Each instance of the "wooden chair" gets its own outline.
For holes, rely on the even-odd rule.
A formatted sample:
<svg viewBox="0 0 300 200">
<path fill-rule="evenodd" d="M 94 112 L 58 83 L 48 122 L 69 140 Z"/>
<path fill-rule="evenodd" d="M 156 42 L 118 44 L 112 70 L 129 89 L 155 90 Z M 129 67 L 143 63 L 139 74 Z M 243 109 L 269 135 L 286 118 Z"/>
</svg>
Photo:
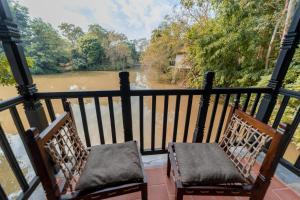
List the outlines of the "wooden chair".
<svg viewBox="0 0 300 200">
<path fill-rule="evenodd" d="M 140 155 L 135 141 L 124 142 L 126 143 L 93 146 L 89 149 L 85 148 L 78 135 L 72 113 L 65 112 L 54 121 L 44 131 L 40 133 L 34 127 L 28 130 L 26 139 L 31 152 L 33 162 L 35 166 L 36 172 L 40 179 L 45 191 L 48 200 L 74 199 L 78 200 L 89 199 L 103 199 L 111 197 L 130 193 L 140 191 L 143 200 L 147 200 L 147 184 Z"/>
<path fill-rule="evenodd" d="M 222 139 L 218 144 L 214 143 L 170 143 L 168 149 L 168 156 L 167 175 L 170 176 L 171 167 L 173 172 L 176 188 L 176 200 L 182 200 L 184 195 L 200 195 L 223 196 L 248 196 L 253 200 L 259 200 L 263 199 L 274 174 L 280 158 L 282 157 L 284 151 L 284 147 L 288 140 L 286 136 L 290 126 L 281 124 L 277 131 L 271 127 L 261 122 L 242 111 L 232 108 L 225 129 L 226 130 Z M 257 158 L 266 144 L 270 144 L 258 173 L 255 175 L 252 170 Z"/>
</svg>

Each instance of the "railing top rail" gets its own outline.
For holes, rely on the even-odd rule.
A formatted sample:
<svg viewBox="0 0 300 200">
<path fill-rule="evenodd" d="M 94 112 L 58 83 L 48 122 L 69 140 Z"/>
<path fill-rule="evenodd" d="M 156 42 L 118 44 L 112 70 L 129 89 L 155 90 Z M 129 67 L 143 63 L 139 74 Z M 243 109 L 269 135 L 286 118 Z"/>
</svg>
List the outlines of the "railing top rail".
<svg viewBox="0 0 300 200">
<path fill-rule="evenodd" d="M 119 96 L 121 95 L 120 90 L 103 90 L 99 91 L 74 91 L 56 92 L 40 92 L 36 93 L 36 97 L 38 98 L 47 99 L 49 98 L 54 99 L 67 98 L 71 98 L 96 97 L 100 97 L 115 96 Z"/>
<path fill-rule="evenodd" d="M 18 105 L 19 104 L 23 102 L 24 101 L 24 97 L 20 96 L 16 96 L 18 97 L 14 97 L 7 100 L 1 101 L 0 102 L 0 112 L 5 110 L 11 107 L 12 106 Z"/>
<path fill-rule="evenodd" d="M 120 96 L 121 94 L 120 90 L 103 90 L 101 91 L 77 91 L 55 92 L 40 92 L 36 94 L 37 97 L 43 99 L 49 99 L 49 98 L 53 99 L 66 98 L 95 97 Z M 132 96 L 141 96 L 162 95 L 200 95 L 204 94 L 204 89 L 131 89 L 129 93 Z M 266 87 L 260 87 L 258 88 L 213 88 L 211 91 L 212 94 L 227 94 L 248 93 L 271 93 L 273 89 Z"/>
<path fill-rule="evenodd" d="M 138 89 L 134 90 L 130 90 L 130 95 L 133 96 L 143 96 L 160 95 L 200 95 L 204 93 L 204 90 L 202 89 Z"/>
<path fill-rule="evenodd" d="M 299 99 L 300 99 L 300 92 L 299 91 L 295 91 L 282 88 L 279 90 L 279 94 L 280 94 L 292 97 Z"/>
<path fill-rule="evenodd" d="M 245 88 L 237 87 L 235 88 L 212 88 L 211 93 L 226 94 L 233 93 L 270 93 L 272 92 L 272 88 L 266 87 L 251 87 Z"/>
</svg>

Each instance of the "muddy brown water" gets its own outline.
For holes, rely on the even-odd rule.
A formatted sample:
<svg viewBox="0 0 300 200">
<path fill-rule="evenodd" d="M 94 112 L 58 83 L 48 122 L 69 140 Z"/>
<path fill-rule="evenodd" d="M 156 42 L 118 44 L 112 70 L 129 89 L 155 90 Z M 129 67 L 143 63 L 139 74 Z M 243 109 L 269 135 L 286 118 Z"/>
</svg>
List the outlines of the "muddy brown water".
<svg viewBox="0 0 300 200">
<path fill-rule="evenodd" d="M 38 89 L 42 92 L 57 91 L 74 91 L 119 89 L 119 83 L 118 72 L 107 71 L 103 72 L 78 72 L 50 75 L 41 75 L 33 77 Z M 0 112 L 0 122 L 3 127 L 16 155 L 18 161 L 28 181 L 34 176 L 34 173 L 12 120 L 9 111 Z M 178 86 L 158 82 L 155 77 L 151 76 L 139 69 L 130 70 L 130 80 L 132 89 L 171 89 L 178 88 Z M 20 188 L 4 156 L 2 150 L 0 153 L 0 182 L 6 193 L 10 195 L 9 199 L 15 199 Z M 85 105 L 89 130 L 92 145 L 96 145 L 100 142 L 95 109 L 93 99 L 86 98 Z M 145 148 L 150 148 L 151 130 L 151 115 L 152 101 L 151 97 L 144 97 L 144 142 Z M 162 129 L 164 102 L 164 97 L 158 96 L 156 100 L 156 124 L 155 147 L 160 148 L 162 144 Z M 107 98 L 100 98 L 101 111 L 106 144 L 112 142 L 111 134 L 108 104 Z M 114 106 L 114 112 L 117 138 L 117 142 L 124 141 L 120 98 L 113 98 Z M 182 141 L 183 137 L 185 119 L 188 97 L 183 95 L 181 98 L 177 136 L 177 141 Z M 176 96 L 169 96 L 169 102 L 167 128 L 167 142 L 172 140 L 173 134 L 175 102 Z M 139 101 L 138 97 L 132 97 L 132 110 L 134 138 L 139 141 Z M 195 126 L 200 96 L 195 96 L 193 100 L 188 139 L 189 143 L 192 139 L 192 134 Z M 80 136 L 84 141 L 83 131 L 78 103 L 76 99 L 71 99 L 72 106 Z M 0 99 L 7 99 L 17 95 L 15 87 L 11 86 L 6 87 L 0 86 Z M 299 152 L 292 143 L 286 153 L 285 157 L 293 163 L 297 158 Z M 58 115 L 64 111 L 60 100 L 52 100 L 56 115 Z M 18 109 L 25 127 L 28 128 L 28 124 L 24 115 L 22 105 L 18 105 Z M 223 104 L 219 104 L 216 115 L 215 122 L 219 120 Z M 216 123 L 213 128 L 211 141 L 213 141 L 218 126 Z M 212 106 L 210 106 L 206 126 L 208 127 Z"/>
</svg>

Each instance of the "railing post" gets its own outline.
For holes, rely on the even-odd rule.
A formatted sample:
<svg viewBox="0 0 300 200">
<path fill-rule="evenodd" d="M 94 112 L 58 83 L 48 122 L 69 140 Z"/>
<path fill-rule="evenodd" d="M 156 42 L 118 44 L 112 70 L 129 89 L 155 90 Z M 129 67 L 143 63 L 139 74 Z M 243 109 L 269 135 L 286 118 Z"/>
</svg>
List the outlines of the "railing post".
<svg viewBox="0 0 300 200">
<path fill-rule="evenodd" d="M 282 86 L 285 77 L 293 57 L 299 41 L 300 37 L 300 6 L 298 6 L 292 22 L 287 33 L 284 38 L 278 58 L 273 72 L 270 80 L 268 86 L 272 88 L 273 92 L 271 94 L 267 94 L 263 97 L 257 113 L 256 118 L 266 123 L 268 122 L 276 103 L 277 95 L 278 97 L 279 90 Z"/>
<path fill-rule="evenodd" d="M 201 98 L 199 105 L 199 110 L 197 118 L 196 125 L 194 132 L 193 138 L 193 142 L 201 143 L 203 140 L 205 125 L 210 99 L 212 86 L 213 86 L 214 72 L 206 72 L 205 75 L 203 83 L 203 86 L 204 92 Z"/>
<path fill-rule="evenodd" d="M 45 112 L 39 100 L 37 99 L 35 94 L 37 91 L 36 85 L 34 83 L 25 57 L 23 48 L 21 44 L 20 33 L 16 24 L 13 19 L 10 9 L 6 0 L 0 0 L 0 39 L 2 42 L 4 51 L 8 60 L 13 75 L 17 85 L 17 90 L 20 95 L 24 96 L 25 100 L 24 105 L 25 112 L 30 126 L 38 128 L 41 131 L 48 126 L 47 118 L 46 117 Z"/>
<path fill-rule="evenodd" d="M 124 131 L 124 139 L 125 141 L 129 141 L 133 140 L 132 123 L 131 101 L 130 96 L 130 87 L 129 76 L 129 72 L 128 72 L 123 71 L 119 73 L 120 83 L 121 100 L 122 108 L 123 125 Z"/>
</svg>

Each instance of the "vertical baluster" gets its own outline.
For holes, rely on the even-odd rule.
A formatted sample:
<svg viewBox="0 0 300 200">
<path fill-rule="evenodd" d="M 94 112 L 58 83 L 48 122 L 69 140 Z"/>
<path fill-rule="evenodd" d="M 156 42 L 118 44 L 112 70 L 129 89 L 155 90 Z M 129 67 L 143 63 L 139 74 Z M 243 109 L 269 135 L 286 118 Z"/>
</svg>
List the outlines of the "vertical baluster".
<svg viewBox="0 0 300 200">
<path fill-rule="evenodd" d="M 124 139 L 125 141 L 129 141 L 133 140 L 132 121 L 131 101 L 130 94 L 130 93 L 129 72 L 121 72 L 119 73 L 120 83 L 121 101 L 122 111 L 123 126 L 124 132 Z"/>
<path fill-rule="evenodd" d="M 89 134 L 89 130 L 88 127 L 86 114 L 83 98 L 78 98 L 79 106 L 81 114 L 82 121 L 84 133 L 87 147 L 90 147 L 91 145 Z M 65 105 L 65 104 L 66 103 L 62 104 Z"/>
<path fill-rule="evenodd" d="M 300 169 L 300 155 L 299 155 L 294 165 L 294 167 L 297 167 L 295 168 Z"/>
<path fill-rule="evenodd" d="M 162 140 L 162 149 L 165 149 L 166 147 L 166 141 L 167 127 L 168 121 L 167 123 L 168 115 L 168 107 L 169 97 L 170 96 L 166 95 L 164 97 L 164 106 L 163 121 L 163 125 Z"/>
<path fill-rule="evenodd" d="M 66 98 L 62 98 L 61 101 L 64 111 L 67 111 L 66 105 L 67 99 Z"/>
<path fill-rule="evenodd" d="M 180 103 L 181 97 L 180 95 L 176 95 L 175 111 L 174 121 L 173 134 L 173 140 L 171 141 L 176 142 L 177 138 L 178 125 L 179 113 Z"/>
<path fill-rule="evenodd" d="M 230 123 L 232 117 L 235 111 L 235 109 L 239 109 L 239 105 L 241 94 L 239 93 L 237 93 L 234 98 L 234 102 L 233 106 L 230 106 L 229 108 L 229 112 L 226 122 L 222 123 L 225 124 L 225 127 L 223 124 L 223 127 L 221 127 L 225 130 L 223 131 L 226 131 Z M 238 132 L 240 129 L 240 125 L 238 125 L 237 130 Z"/>
<path fill-rule="evenodd" d="M 98 97 L 94 97 L 94 100 L 96 112 L 98 126 L 100 141 L 101 144 L 105 144 L 105 140 L 104 135 L 103 126 L 101 112 L 99 99 Z"/>
<path fill-rule="evenodd" d="M 143 152 L 144 152 L 144 103 L 143 96 L 139 96 L 139 116 L 140 122 L 139 120 L 140 126 L 140 151 Z"/>
<path fill-rule="evenodd" d="M 261 93 L 257 93 L 256 98 L 255 96 L 255 100 L 253 104 L 251 109 L 250 114 L 252 117 L 255 113 L 256 109 L 258 105 L 259 99 L 260 101 Z"/>
<path fill-rule="evenodd" d="M 287 140 L 288 142 L 286 143 L 284 149 L 285 149 L 284 153 L 285 152 L 295 132 L 300 122 L 300 107 L 299 107 L 296 114 L 295 115 L 293 120 L 290 126 L 290 129 L 288 133 Z"/>
<path fill-rule="evenodd" d="M 222 111 L 219 124 L 216 137 L 215 142 L 218 142 L 220 138 L 221 132 L 224 124 L 224 120 L 225 118 L 228 105 L 229 104 L 230 94 L 227 94 L 225 100 Z"/>
<path fill-rule="evenodd" d="M 218 106 L 219 98 L 219 94 L 216 94 L 214 101 L 213 109 L 211 115 L 210 123 L 209 128 L 207 134 L 206 143 L 209 143 L 210 141 L 211 136 L 213 128 L 215 121 L 215 117 Z"/>
<path fill-rule="evenodd" d="M 1 185 L 0 186 L 0 199 L 3 200 L 8 200 L 7 196 Z"/>
<path fill-rule="evenodd" d="M 52 103 L 50 99 L 45 99 L 46 106 L 50 117 L 51 121 L 54 121 L 56 118 Z"/>
<path fill-rule="evenodd" d="M 151 150 L 154 151 L 155 149 L 155 128 L 156 112 L 156 97 L 154 94 L 152 97 L 152 112 L 151 127 Z"/>
<path fill-rule="evenodd" d="M 249 102 L 251 95 L 251 93 L 247 93 L 246 98 L 246 99 L 242 108 L 242 111 L 246 112 Z"/>
<path fill-rule="evenodd" d="M 109 109 L 110 119 L 112 138 L 112 142 L 115 143 L 117 142 L 116 139 L 115 121 L 114 115 L 113 100 L 111 96 L 108 97 Z"/>
<path fill-rule="evenodd" d="M 10 108 L 10 113 L 12 117 L 13 121 L 18 132 L 23 144 L 29 158 L 31 162 L 32 164 L 33 162 L 32 156 L 29 150 L 28 144 L 26 143 L 25 134 L 25 129 L 23 125 L 22 121 L 16 107 L 14 106 Z"/>
<path fill-rule="evenodd" d="M 282 101 L 279 109 L 277 113 L 276 117 L 272 126 L 275 130 L 277 128 L 280 123 L 281 119 L 288 104 L 290 97 L 288 96 L 284 96 L 283 100 Z"/>
<path fill-rule="evenodd" d="M 238 109 L 239 108 L 239 104 L 241 95 L 240 93 L 237 93 L 234 99 L 234 103 L 233 107 L 234 105 L 234 109 Z"/>
<path fill-rule="evenodd" d="M 200 101 L 197 119 L 196 124 L 196 126 L 193 137 L 193 142 L 197 142 L 199 143 L 203 141 L 204 132 L 206 119 L 207 115 L 211 93 L 211 91 L 213 84 L 214 72 L 207 72 L 205 75 L 204 84 L 203 82 L 204 88 L 204 92 L 202 96 Z"/>
<path fill-rule="evenodd" d="M 184 131 L 183 142 L 187 142 L 188 133 L 189 129 L 190 119 L 191 111 L 193 99 L 193 95 L 189 95 L 188 98 L 187 107 L 185 124 Z"/>
<path fill-rule="evenodd" d="M 16 178 L 22 190 L 25 191 L 29 188 L 29 186 L 24 176 L 16 158 L 5 135 L 4 130 L 3 131 L 1 124 L 0 126 L 0 142 L 1 148 Z"/>
</svg>

